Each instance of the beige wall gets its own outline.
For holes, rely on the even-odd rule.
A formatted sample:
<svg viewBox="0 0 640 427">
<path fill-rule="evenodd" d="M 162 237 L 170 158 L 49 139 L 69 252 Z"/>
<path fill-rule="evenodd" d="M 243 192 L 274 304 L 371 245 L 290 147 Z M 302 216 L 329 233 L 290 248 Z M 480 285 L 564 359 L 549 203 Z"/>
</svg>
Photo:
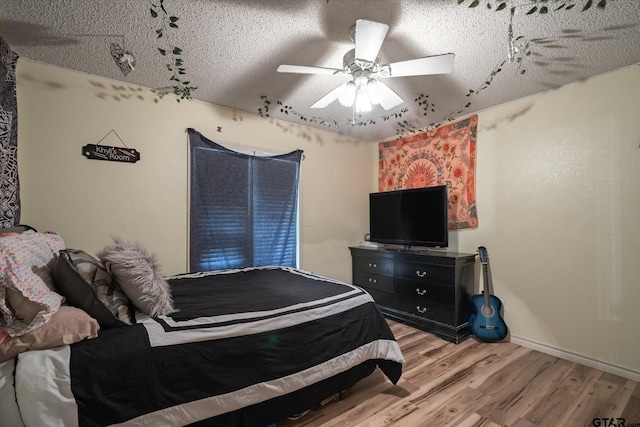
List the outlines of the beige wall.
<svg viewBox="0 0 640 427">
<path fill-rule="evenodd" d="M 199 102 L 176 102 L 172 95 L 161 98 L 150 91 L 137 87 L 20 59 L 17 71 L 19 149 L 18 153 L 22 203 L 22 221 L 41 230 L 55 230 L 61 234 L 68 246 L 94 253 L 110 242 L 112 235 L 139 241 L 158 255 L 166 274 L 184 273 L 187 268 L 187 165 L 188 147 L 185 129 L 191 127 L 213 140 L 263 147 L 268 151 L 284 152 L 299 148 L 304 149 L 305 157 L 301 170 L 301 268 L 346 281 L 351 281 L 349 245 L 358 244 L 368 227 L 368 194 L 376 167 L 375 156 L 370 149 L 371 143 L 337 136 L 330 133 L 262 118 L 256 115 L 240 113 Z M 81 155 L 81 146 L 95 144 L 113 128 L 126 145 L 141 151 L 141 161 L 135 164 L 89 160 Z M 121 146 L 119 139 L 112 133 L 101 144 Z"/>
<path fill-rule="evenodd" d="M 640 341 L 638 337 L 640 289 L 640 189 L 640 67 L 636 66 L 479 113 L 477 188 L 479 227 L 475 230 L 451 233 L 451 247 L 462 252 L 474 252 L 480 244 L 488 248 L 495 291 L 505 304 L 505 319 L 514 337 L 640 373 Z M 168 274 L 185 271 L 187 246 L 187 146 L 185 129 L 191 126 L 210 138 L 284 151 L 301 147 L 305 152 L 301 180 L 301 268 L 350 282 L 350 257 L 346 246 L 358 243 L 368 228 L 368 193 L 376 188 L 377 145 L 195 102 L 176 103 L 170 96 L 160 99 L 148 90 L 21 60 L 18 65 L 19 163 L 23 202 L 23 222 L 60 232 L 69 246 L 93 252 L 109 243 L 111 234 L 140 241 L 158 254 Z M 141 150 L 142 160 L 134 165 L 88 160 L 79 154 L 81 146 L 95 143 L 114 128 L 128 146 Z M 102 144 L 119 145 L 119 141 L 111 136 Z"/>
<path fill-rule="evenodd" d="M 477 230 L 457 232 L 453 239 L 462 252 L 474 252 L 478 245 L 485 245 L 488 250 L 495 291 L 504 303 L 506 322 L 514 337 L 631 370 L 640 375 L 640 205 L 640 67 L 635 66 L 480 113 L 479 120 L 477 167 L 477 195 L 479 226 Z"/>
</svg>

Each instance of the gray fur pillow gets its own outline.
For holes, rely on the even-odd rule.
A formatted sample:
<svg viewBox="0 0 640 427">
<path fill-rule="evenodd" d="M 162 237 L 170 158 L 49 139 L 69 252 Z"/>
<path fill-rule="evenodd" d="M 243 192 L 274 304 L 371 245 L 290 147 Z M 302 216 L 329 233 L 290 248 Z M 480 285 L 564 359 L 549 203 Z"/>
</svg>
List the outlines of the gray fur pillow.
<svg viewBox="0 0 640 427">
<path fill-rule="evenodd" d="M 172 298 L 169 285 L 164 278 L 156 255 L 150 252 L 138 242 L 126 242 L 118 237 L 113 237 L 114 244 L 107 246 L 101 251 L 96 254 L 113 276 L 134 305 L 141 311 L 152 316 L 166 315 L 174 311 Z"/>
</svg>

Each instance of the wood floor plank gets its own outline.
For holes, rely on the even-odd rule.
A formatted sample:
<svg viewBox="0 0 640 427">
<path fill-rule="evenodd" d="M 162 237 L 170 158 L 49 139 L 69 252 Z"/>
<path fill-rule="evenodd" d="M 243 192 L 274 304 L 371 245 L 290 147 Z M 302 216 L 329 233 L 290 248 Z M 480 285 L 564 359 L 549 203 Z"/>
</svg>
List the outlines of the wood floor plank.
<svg viewBox="0 0 640 427">
<path fill-rule="evenodd" d="M 487 419 L 482 417 L 476 413 L 472 413 L 468 418 L 461 419 L 457 427 L 500 427 L 500 426 Z"/>
<path fill-rule="evenodd" d="M 627 425 L 640 424 L 640 386 L 637 382 L 545 354 L 507 342 L 494 344 L 482 343 L 470 338 L 457 345 L 448 342 L 426 332 L 389 320 L 389 324 L 403 352 L 406 361 L 400 381 L 395 386 L 378 370 L 346 392 L 343 399 L 313 410 L 296 420 L 288 420 L 278 423 L 278 427 L 311 427 L 384 426 L 417 427 L 432 426 L 488 427 L 507 426 L 511 427 L 582 426 L 592 426 L 594 418 L 625 418 Z"/>
<path fill-rule="evenodd" d="M 492 398 L 489 404 L 479 410 L 479 414 L 501 425 L 508 425 L 514 422 L 533 405 L 540 397 L 538 393 L 543 384 L 547 384 L 558 378 L 558 368 L 554 369 L 555 357 L 533 351 L 514 360 L 478 387 L 478 390 L 491 396 Z"/>
<path fill-rule="evenodd" d="M 631 393 L 627 402 L 620 416 L 626 419 L 630 423 L 636 423 L 640 426 L 640 384 L 633 381 L 628 380 L 623 389 L 625 391 L 631 390 Z"/>
<path fill-rule="evenodd" d="M 560 380 L 540 398 L 533 408 L 524 415 L 525 418 L 537 425 L 562 425 L 563 420 L 568 423 L 572 411 L 574 410 L 579 403 L 582 392 L 585 388 L 590 388 L 601 377 L 602 372 L 576 363 L 572 363 L 570 368 Z M 578 422 L 574 417 L 571 422 Z"/>
<path fill-rule="evenodd" d="M 450 399 L 438 405 L 428 405 L 432 412 L 426 412 L 424 416 L 425 425 L 450 426 L 455 426 L 459 425 L 460 421 L 478 413 L 476 411 L 481 408 L 489 402 L 492 397 L 471 388 L 467 387 L 456 394 L 454 399 Z"/>
</svg>

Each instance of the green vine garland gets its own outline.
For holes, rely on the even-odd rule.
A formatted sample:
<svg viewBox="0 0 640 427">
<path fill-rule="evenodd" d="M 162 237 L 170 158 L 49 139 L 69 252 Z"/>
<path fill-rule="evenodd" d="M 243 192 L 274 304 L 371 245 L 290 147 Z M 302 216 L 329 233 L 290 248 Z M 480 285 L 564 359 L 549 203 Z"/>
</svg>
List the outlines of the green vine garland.
<svg viewBox="0 0 640 427">
<path fill-rule="evenodd" d="M 272 111 L 271 106 L 275 104 L 279 108 L 279 112 L 285 115 L 290 115 L 298 117 L 299 120 L 310 123 L 316 123 L 327 127 L 336 128 L 340 128 L 340 123 L 333 119 L 328 119 L 315 116 L 311 117 L 301 114 L 288 105 L 279 100 L 272 101 L 266 95 L 262 95 L 263 106 L 258 109 L 258 114 L 264 118 L 270 118 Z M 396 112 L 376 118 L 368 119 L 360 119 L 357 121 L 354 119 L 348 120 L 345 124 L 356 126 L 376 125 L 378 120 L 387 121 L 393 118 L 397 119 L 409 111 L 406 107 Z"/>
<path fill-rule="evenodd" d="M 164 5 L 164 0 L 159 0 L 157 4 L 150 0 L 150 16 L 155 19 L 160 18 L 160 26 L 155 31 L 158 40 L 164 38 L 167 44 L 157 49 L 162 56 L 167 58 L 169 62 L 165 64 L 171 75 L 169 79 L 172 84 L 173 92 L 177 97 L 177 103 L 184 99 L 192 99 L 192 94 L 197 88 L 190 85 L 190 81 L 185 79 L 186 73 L 186 68 L 182 57 L 183 49 L 176 46 L 171 45 L 165 36 L 169 28 L 174 29 L 178 29 L 178 23 L 179 18 L 168 13 Z"/>
<path fill-rule="evenodd" d="M 517 7 L 527 7 L 526 15 L 537 13 L 542 14 L 563 10 L 570 10 L 580 3 L 584 3 L 582 11 L 588 10 L 595 4 L 597 8 L 605 9 L 607 4 L 607 0 L 529 0 L 529 2 L 520 6 L 515 5 L 510 8 L 511 13 L 515 14 Z M 494 9 L 497 11 L 507 10 L 508 4 L 513 0 L 488 0 L 485 6 L 489 9 Z M 481 4 L 480 0 L 470 0 L 469 8 L 474 8 Z M 465 3 L 468 0 L 456 0 L 458 5 Z M 553 5 L 552 10 L 548 7 Z"/>
</svg>

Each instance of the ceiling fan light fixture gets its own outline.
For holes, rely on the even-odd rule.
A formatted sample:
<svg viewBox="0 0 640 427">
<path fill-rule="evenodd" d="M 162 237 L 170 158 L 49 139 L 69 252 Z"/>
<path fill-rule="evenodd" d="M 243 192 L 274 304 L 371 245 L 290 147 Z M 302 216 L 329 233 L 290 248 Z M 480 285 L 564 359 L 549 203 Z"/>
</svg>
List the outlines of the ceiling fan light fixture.
<svg viewBox="0 0 640 427">
<path fill-rule="evenodd" d="M 375 79 L 369 78 L 367 85 L 367 90 L 371 104 L 376 105 L 381 103 L 382 97 L 380 83 Z"/>
<path fill-rule="evenodd" d="M 367 112 L 371 112 L 372 106 L 370 96 L 366 84 L 359 84 L 361 85 L 356 85 L 356 89 L 354 105 L 355 113 L 360 115 Z"/>
<path fill-rule="evenodd" d="M 346 107 L 351 107 L 354 102 L 356 94 L 356 86 L 354 82 L 350 81 L 343 89 L 340 94 L 338 99 L 340 104 Z"/>
</svg>

